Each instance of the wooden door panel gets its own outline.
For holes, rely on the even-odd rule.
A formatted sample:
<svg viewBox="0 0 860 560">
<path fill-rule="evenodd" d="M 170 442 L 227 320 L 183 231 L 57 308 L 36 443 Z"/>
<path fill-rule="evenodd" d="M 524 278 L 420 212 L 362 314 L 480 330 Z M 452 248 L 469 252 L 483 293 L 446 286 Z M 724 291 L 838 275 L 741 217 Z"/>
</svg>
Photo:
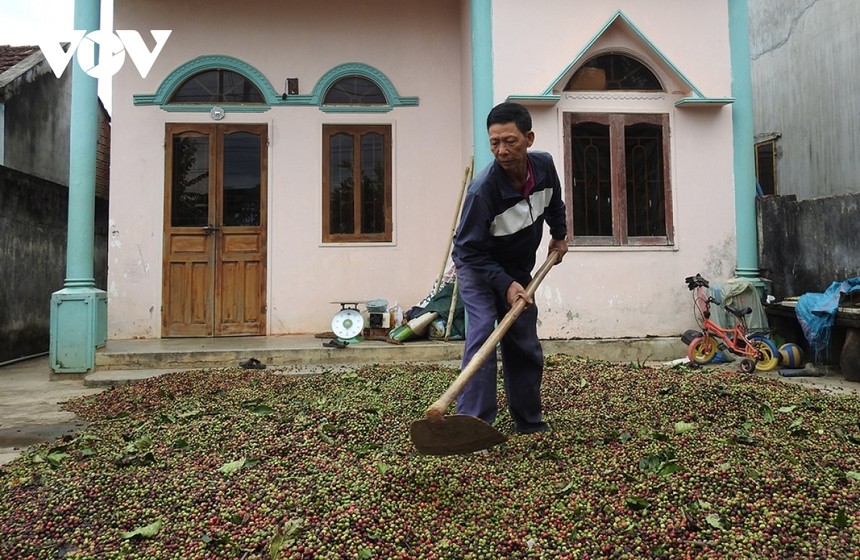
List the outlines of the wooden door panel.
<svg viewBox="0 0 860 560">
<path fill-rule="evenodd" d="M 218 300 L 216 312 L 221 318 L 216 325 L 216 335 L 246 334 L 249 329 L 261 329 L 264 325 L 265 308 L 264 293 L 260 286 L 266 280 L 262 276 L 263 265 L 258 261 L 253 261 L 237 260 L 233 261 L 224 261 L 221 266 L 220 285 L 220 296 Z"/>
<path fill-rule="evenodd" d="M 171 254 L 179 258 L 183 255 L 198 255 L 203 257 L 207 257 L 210 251 L 209 244 L 209 240 L 208 236 L 198 234 L 194 235 L 178 233 L 180 234 L 172 234 L 169 239 Z"/>
<path fill-rule="evenodd" d="M 163 336 L 265 335 L 266 299 L 266 247 L 267 125 L 186 124 L 168 124 L 166 130 L 166 168 L 163 303 L 162 318 Z"/>
<path fill-rule="evenodd" d="M 211 335 L 212 318 L 211 291 L 208 286 L 211 266 L 206 262 L 192 262 L 177 262 L 171 263 L 168 272 L 168 291 L 165 308 L 165 320 L 169 332 L 174 334 L 179 333 L 183 336 L 207 336 Z"/>
<path fill-rule="evenodd" d="M 243 254 L 250 255 L 256 255 L 261 251 L 260 243 L 261 239 L 259 233 L 240 234 L 242 233 L 233 233 L 228 235 L 223 236 L 223 258 L 227 260 L 229 254 L 235 257 Z"/>
<path fill-rule="evenodd" d="M 214 199 L 211 195 L 217 178 L 211 169 L 216 159 L 216 146 L 214 130 L 211 126 L 197 125 L 168 124 L 166 130 L 164 242 L 164 259 L 162 325 L 162 336 L 211 336 L 213 332 L 214 258 L 215 242 L 205 227 L 212 223 L 214 214 Z"/>
<path fill-rule="evenodd" d="M 265 300 L 265 277 L 264 254 L 261 247 L 262 239 L 259 234 L 248 232 L 233 232 L 232 230 L 247 228 L 223 228 L 221 234 L 223 251 L 219 255 L 220 260 L 218 280 L 216 284 L 217 301 L 216 308 L 216 334 L 224 335 L 248 333 L 246 331 L 256 331 L 260 334 L 264 334 Z"/>
<path fill-rule="evenodd" d="M 219 247 L 217 258 L 215 326 L 216 335 L 265 334 L 266 278 L 266 230 L 267 138 L 265 125 L 224 125 L 223 156 L 221 160 L 221 187 L 218 193 L 220 220 L 218 235 Z"/>
</svg>

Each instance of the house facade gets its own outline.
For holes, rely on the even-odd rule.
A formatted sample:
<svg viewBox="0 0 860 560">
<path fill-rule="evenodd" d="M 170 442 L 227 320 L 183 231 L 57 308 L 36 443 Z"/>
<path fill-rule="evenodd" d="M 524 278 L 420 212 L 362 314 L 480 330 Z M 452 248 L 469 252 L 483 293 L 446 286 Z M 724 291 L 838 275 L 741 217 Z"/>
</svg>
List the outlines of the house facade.
<svg viewBox="0 0 860 560">
<path fill-rule="evenodd" d="M 566 190 L 571 253 L 546 279 L 536 295 L 543 338 L 595 338 L 673 336 L 689 327 L 692 315 L 683 277 L 699 272 L 716 280 L 733 276 L 738 265 L 730 0 L 602 0 L 526 2 L 521 0 L 329 1 L 319 5 L 296 0 L 255 2 L 238 8 L 231 2 L 115 1 L 115 29 L 172 31 L 145 79 L 132 64 L 125 64 L 113 81 L 108 300 L 108 338 L 299 334 L 328 331 L 339 302 L 383 299 L 407 309 L 427 295 L 446 260 L 450 235 L 472 157 L 476 170 L 491 162 L 484 124 L 487 110 L 506 99 L 525 104 L 532 112 L 537 149 L 551 153 Z"/>
</svg>

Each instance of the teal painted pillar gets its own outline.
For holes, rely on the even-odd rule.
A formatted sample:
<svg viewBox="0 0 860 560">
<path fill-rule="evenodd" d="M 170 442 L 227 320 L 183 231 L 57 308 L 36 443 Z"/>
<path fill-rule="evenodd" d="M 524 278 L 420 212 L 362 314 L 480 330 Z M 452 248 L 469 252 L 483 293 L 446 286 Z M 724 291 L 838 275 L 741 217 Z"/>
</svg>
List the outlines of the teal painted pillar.
<svg viewBox="0 0 860 560">
<path fill-rule="evenodd" d="M 80 373 L 94 369 L 96 347 L 104 345 L 106 340 L 106 319 L 107 300 L 105 292 L 96 288 L 94 277 L 94 237 L 96 157 L 99 125 L 98 80 L 86 74 L 74 60 L 72 66 L 68 224 L 66 275 L 63 289 L 52 294 L 50 326 L 50 365 L 55 372 Z M 74 29 L 90 32 L 99 29 L 100 11 L 100 0 L 75 0 Z"/>
<path fill-rule="evenodd" d="M 732 114 L 734 145 L 734 166 L 737 254 L 736 276 L 751 279 L 758 279 L 759 275 L 756 206 L 755 207 L 756 187 L 754 148 L 754 124 L 750 50 L 749 45 L 749 21 L 747 0 L 728 0 L 732 80 L 732 95 L 734 99 Z"/>
<path fill-rule="evenodd" d="M 481 170 L 493 160 L 489 145 L 486 123 L 486 118 L 493 106 L 493 56 L 492 33 L 492 11 L 491 0 L 471 0 L 471 15 L 472 93 L 474 159 L 475 170 Z"/>
</svg>

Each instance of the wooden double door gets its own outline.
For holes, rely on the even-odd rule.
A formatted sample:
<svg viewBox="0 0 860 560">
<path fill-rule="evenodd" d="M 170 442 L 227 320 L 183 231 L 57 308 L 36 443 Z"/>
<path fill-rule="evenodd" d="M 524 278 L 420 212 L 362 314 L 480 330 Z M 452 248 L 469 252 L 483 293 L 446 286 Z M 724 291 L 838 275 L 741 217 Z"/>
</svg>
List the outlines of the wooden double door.
<svg viewBox="0 0 860 560">
<path fill-rule="evenodd" d="M 166 337 L 195 337 L 266 334 L 266 317 L 267 125 L 215 124 L 167 124 L 166 129 L 166 167 L 162 335 Z"/>
</svg>

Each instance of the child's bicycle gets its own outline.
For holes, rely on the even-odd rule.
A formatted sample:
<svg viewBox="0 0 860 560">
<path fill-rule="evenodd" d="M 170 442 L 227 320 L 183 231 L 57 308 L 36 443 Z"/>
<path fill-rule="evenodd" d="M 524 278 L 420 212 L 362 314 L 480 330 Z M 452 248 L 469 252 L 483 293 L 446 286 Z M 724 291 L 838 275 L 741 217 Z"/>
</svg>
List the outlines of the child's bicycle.
<svg viewBox="0 0 860 560">
<path fill-rule="evenodd" d="M 709 282 L 698 274 L 685 279 L 688 288 L 693 294 L 697 320 L 702 331 L 688 331 L 683 338 L 688 344 L 688 358 L 692 364 L 705 364 L 713 360 L 718 350 L 728 350 L 734 354 L 743 357 L 740 366 L 741 371 L 749 373 L 755 370 L 770 371 L 777 367 L 780 356 L 775 344 L 764 334 L 750 331 L 747 327 L 745 317 L 752 312 L 752 308 L 739 309 L 726 305 L 722 307 L 736 318 L 734 328 L 724 329 L 711 320 L 710 304 L 722 305 L 717 300 L 706 294 L 705 289 L 709 287 Z"/>
</svg>

